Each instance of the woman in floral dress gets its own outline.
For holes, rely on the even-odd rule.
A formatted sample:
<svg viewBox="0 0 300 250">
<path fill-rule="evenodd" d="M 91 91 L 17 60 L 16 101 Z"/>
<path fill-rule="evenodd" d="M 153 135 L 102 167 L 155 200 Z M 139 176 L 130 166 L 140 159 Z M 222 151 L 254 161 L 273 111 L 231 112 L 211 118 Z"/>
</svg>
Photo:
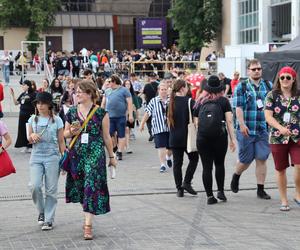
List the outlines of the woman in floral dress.
<svg viewBox="0 0 300 250">
<path fill-rule="evenodd" d="M 289 211 L 290 209 L 287 196 L 287 183 L 286 170 L 290 165 L 289 156 L 291 160 L 291 163 L 294 167 L 294 179 L 296 190 L 294 200 L 300 207 L 300 133 L 299 135 L 300 127 L 300 92 L 296 73 L 294 69 L 290 67 L 283 67 L 279 72 L 278 77 L 276 80 L 272 91 L 268 93 L 265 103 L 265 114 L 266 120 L 271 127 L 270 132 L 269 140 L 276 170 L 277 181 L 280 195 L 281 202 L 280 211 Z"/>
<path fill-rule="evenodd" d="M 106 168 L 106 163 L 104 145 L 106 146 L 109 156 L 109 165 L 117 166 L 113 154 L 111 138 L 109 134 L 109 119 L 104 109 L 98 108 L 86 126 L 81 130 L 81 126 L 95 106 L 94 104 L 97 99 L 97 90 L 95 84 L 88 80 L 82 80 L 78 85 L 76 92 L 76 96 L 79 104 L 75 107 L 70 108 L 66 116 L 65 130 L 64 134 L 67 139 L 79 134 L 78 138 L 70 153 L 77 166 L 77 172 L 68 172 L 66 183 L 66 202 L 81 203 L 82 205 L 85 217 L 84 232 L 84 239 L 88 240 L 92 239 L 92 221 L 93 215 L 97 215 L 104 214 L 110 211 L 109 198 L 109 194 L 107 185 Z"/>
</svg>

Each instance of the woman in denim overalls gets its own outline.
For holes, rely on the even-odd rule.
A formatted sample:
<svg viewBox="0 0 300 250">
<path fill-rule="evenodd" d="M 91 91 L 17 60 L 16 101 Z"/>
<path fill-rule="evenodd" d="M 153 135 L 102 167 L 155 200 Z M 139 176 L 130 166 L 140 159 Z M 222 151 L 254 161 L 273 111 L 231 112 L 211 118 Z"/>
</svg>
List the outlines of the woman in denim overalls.
<svg viewBox="0 0 300 250">
<path fill-rule="evenodd" d="M 36 106 L 36 114 L 29 119 L 29 142 L 33 144 L 33 148 L 30 160 L 30 187 L 33 201 L 36 205 L 39 213 L 38 221 L 39 225 L 42 225 L 42 230 L 51 230 L 53 224 L 56 206 L 57 206 L 57 189 L 59 174 L 59 165 L 60 153 L 62 154 L 65 149 L 65 144 L 63 134 L 63 123 L 60 117 L 53 115 L 53 106 L 51 93 L 42 92 L 37 94 L 35 102 Z M 43 181 L 44 177 L 45 189 L 45 197 L 44 199 L 42 189 Z"/>
</svg>

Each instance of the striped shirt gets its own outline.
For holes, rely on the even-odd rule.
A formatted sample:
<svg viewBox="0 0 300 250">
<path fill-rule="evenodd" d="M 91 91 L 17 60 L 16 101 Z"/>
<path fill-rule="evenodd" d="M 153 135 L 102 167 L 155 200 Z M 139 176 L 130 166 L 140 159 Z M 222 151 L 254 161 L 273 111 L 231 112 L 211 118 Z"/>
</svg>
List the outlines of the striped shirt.
<svg viewBox="0 0 300 250">
<path fill-rule="evenodd" d="M 151 121 L 152 129 L 152 133 L 153 135 L 165 132 L 169 132 L 169 130 L 167 122 L 167 111 L 168 101 L 167 99 L 164 103 L 159 96 L 155 96 L 157 97 L 151 99 L 149 103 L 145 109 L 148 115 L 152 117 Z"/>
<path fill-rule="evenodd" d="M 264 103 L 267 94 L 269 90 L 264 80 L 260 80 L 258 87 L 248 79 L 246 81 L 246 92 L 243 91 L 242 83 L 239 83 L 236 87 L 234 94 L 233 101 L 233 106 L 234 108 L 238 107 L 242 108 L 243 112 L 244 118 L 245 123 L 249 130 L 249 135 L 256 135 L 258 131 L 267 130 L 266 120 L 265 119 L 263 107 L 258 108 L 257 104 L 257 100 L 261 100 L 262 103 Z M 237 121 L 237 128 L 239 131 L 239 125 Z"/>
</svg>

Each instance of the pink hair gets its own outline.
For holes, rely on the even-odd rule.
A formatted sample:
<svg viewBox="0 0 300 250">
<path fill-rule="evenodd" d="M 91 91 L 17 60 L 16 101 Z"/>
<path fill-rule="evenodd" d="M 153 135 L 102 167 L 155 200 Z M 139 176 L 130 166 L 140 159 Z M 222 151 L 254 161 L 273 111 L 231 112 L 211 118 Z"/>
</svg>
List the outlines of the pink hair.
<svg viewBox="0 0 300 250">
<path fill-rule="evenodd" d="M 205 90 L 203 90 L 201 94 L 199 96 L 196 102 L 195 107 L 196 108 L 200 105 L 201 105 L 205 102 L 209 100 L 213 100 L 217 99 L 222 96 L 224 95 L 224 91 L 222 91 L 218 93 L 214 93 L 208 92 Z"/>
</svg>

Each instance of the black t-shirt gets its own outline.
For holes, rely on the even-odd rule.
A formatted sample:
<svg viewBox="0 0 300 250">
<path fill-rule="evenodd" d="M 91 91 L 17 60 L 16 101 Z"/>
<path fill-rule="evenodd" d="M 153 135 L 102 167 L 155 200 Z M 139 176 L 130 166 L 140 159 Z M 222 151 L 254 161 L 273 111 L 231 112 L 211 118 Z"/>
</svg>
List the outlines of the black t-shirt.
<svg viewBox="0 0 300 250">
<path fill-rule="evenodd" d="M 20 113 L 27 114 L 34 114 L 35 112 L 35 108 L 32 102 L 35 100 L 36 94 L 35 92 L 31 93 L 23 92 L 17 99 L 18 103 L 20 103 Z"/>
<path fill-rule="evenodd" d="M 226 89 L 226 85 L 230 86 L 229 87 L 229 90 L 227 94 L 227 95 L 231 95 L 232 94 L 231 85 L 231 79 L 227 78 L 225 78 L 221 81 L 221 85 L 222 83 L 224 87 L 224 91 Z"/>
<path fill-rule="evenodd" d="M 223 97 L 219 97 L 221 98 L 216 99 L 216 103 L 217 101 L 221 107 L 221 108 L 224 113 L 223 119 L 225 122 L 225 113 L 228 112 L 232 112 L 231 104 L 230 103 L 228 99 L 228 98 L 221 96 Z M 201 105 L 199 105 L 194 111 L 194 117 L 198 117 Z M 201 124 L 201 121 L 200 122 Z"/>
<path fill-rule="evenodd" d="M 80 68 L 81 63 L 81 59 L 80 56 L 72 56 L 70 59 L 70 60 L 72 64 L 73 68 Z"/>
<path fill-rule="evenodd" d="M 185 96 L 176 96 L 174 100 L 174 110 L 173 115 L 174 123 L 174 127 L 170 127 L 169 140 L 169 144 L 170 148 L 186 148 L 187 144 L 187 137 L 188 131 L 187 127 L 189 122 L 189 115 L 188 102 L 190 98 L 191 97 Z M 190 106 L 192 114 L 193 114 L 193 109 L 195 102 L 192 98 Z"/>
<path fill-rule="evenodd" d="M 70 70 L 70 65 L 69 60 L 67 57 L 63 57 L 59 59 L 57 67 L 59 68 L 57 69 L 58 71 L 61 70 Z"/>
<path fill-rule="evenodd" d="M 155 81 L 145 85 L 143 92 L 143 93 L 145 96 L 146 103 L 148 104 L 152 98 L 154 98 L 157 94 L 158 84 L 159 83 Z"/>
</svg>

